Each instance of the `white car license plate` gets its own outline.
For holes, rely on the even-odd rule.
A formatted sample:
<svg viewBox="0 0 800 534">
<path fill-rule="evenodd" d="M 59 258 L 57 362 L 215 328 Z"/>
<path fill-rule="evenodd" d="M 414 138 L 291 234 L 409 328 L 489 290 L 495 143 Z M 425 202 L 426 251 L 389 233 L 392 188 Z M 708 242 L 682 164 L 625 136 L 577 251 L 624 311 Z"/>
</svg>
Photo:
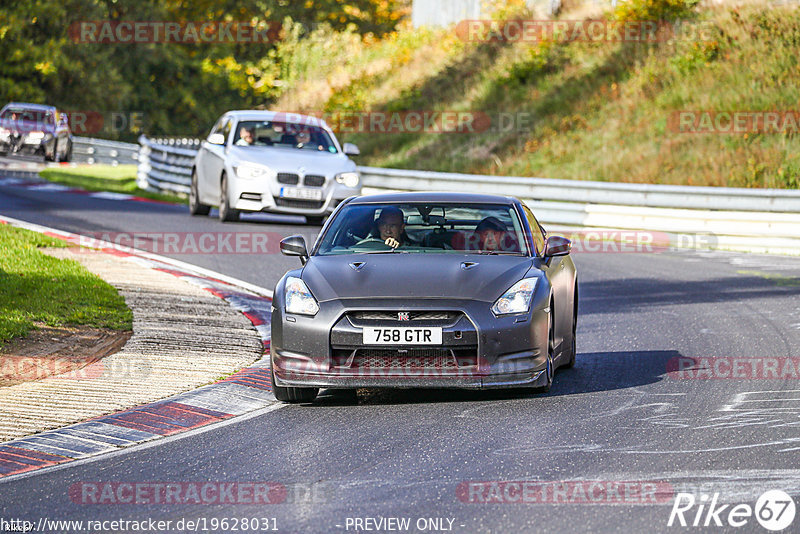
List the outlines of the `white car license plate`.
<svg viewBox="0 0 800 534">
<path fill-rule="evenodd" d="M 363 344 L 369 345 L 442 345 L 442 327 L 392 327 L 388 328 L 368 327 L 363 328 Z"/>
<path fill-rule="evenodd" d="M 322 200 L 322 190 L 318 189 L 314 189 L 282 187 L 280 193 L 280 198 L 289 198 L 309 200 Z"/>
</svg>

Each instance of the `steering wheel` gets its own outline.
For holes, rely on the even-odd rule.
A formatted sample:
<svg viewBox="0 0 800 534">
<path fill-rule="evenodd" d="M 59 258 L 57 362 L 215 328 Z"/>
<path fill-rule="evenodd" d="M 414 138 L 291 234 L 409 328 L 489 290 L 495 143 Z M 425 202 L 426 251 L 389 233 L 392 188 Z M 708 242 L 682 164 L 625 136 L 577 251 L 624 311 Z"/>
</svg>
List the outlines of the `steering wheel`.
<svg viewBox="0 0 800 534">
<path fill-rule="evenodd" d="M 366 248 L 372 250 L 390 249 L 389 245 L 387 245 L 383 240 L 373 237 L 368 237 L 357 242 L 353 247 L 357 247 Z"/>
</svg>

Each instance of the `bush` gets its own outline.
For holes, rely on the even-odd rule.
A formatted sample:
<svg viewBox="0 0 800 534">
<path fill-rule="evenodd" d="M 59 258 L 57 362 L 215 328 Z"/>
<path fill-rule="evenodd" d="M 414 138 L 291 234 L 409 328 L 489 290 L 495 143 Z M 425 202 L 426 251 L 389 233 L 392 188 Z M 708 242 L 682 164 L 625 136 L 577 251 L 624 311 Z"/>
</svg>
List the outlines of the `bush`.
<svg viewBox="0 0 800 534">
<path fill-rule="evenodd" d="M 625 0 L 620 2 L 614 11 L 614 18 L 621 21 L 637 21 L 654 20 L 663 21 L 690 18 L 695 14 L 694 9 L 700 0 Z"/>
</svg>

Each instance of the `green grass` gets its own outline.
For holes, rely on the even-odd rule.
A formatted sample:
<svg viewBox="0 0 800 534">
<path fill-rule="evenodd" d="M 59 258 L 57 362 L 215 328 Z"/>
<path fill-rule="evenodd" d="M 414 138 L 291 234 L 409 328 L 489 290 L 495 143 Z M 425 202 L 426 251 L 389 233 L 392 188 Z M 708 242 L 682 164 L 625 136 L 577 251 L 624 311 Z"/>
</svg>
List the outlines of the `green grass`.
<svg viewBox="0 0 800 534">
<path fill-rule="evenodd" d="M 41 171 L 40 176 L 48 181 L 90 191 L 102 191 L 131 194 L 145 198 L 169 202 L 186 203 L 186 199 L 176 195 L 149 192 L 138 188 L 136 183 L 137 171 L 137 165 L 83 165 L 75 167 L 48 168 Z"/>
<path fill-rule="evenodd" d="M 304 63 L 301 75 L 290 82 L 274 108 L 302 111 L 368 110 L 393 111 L 413 110 L 474 111 L 496 117 L 501 113 L 532 119 L 516 130 L 470 134 L 380 133 L 346 133 L 339 140 L 357 143 L 362 151 L 358 164 L 443 171 L 624 182 L 753 187 L 800 188 L 800 135 L 793 133 L 692 134 L 673 131 L 668 120 L 678 111 L 792 111 L 800 100 L 800 5 L 755 3 L 745 6 L 695 7 L 693 0 L 630 0 L 616 13 L 582 14 L 578 17 L 629 18 L 679 15 L 709 25 L 708 39 L 672 39 L 653 44 L 608 42 L 472 43 L 461 41 L 452 29 L 418 30 L 408 27 L 379 41 L 332 39 L 319 69 Z M 541 18 L 541 14 L 523 12 L 519 18 Z M 562 19 L 577 20 L 568 10 Z M 298 43 L 296 53 L 302 53 L 304 45 Z"/>
<path fill-rule="evenodd" d="M 132 313 L 117 290 L 87 270 L 76 261 L 53 258 L 39 251 L 38 247 L 64 247 L 67 243 L 37 233 L 0 224 L 0 347 L 13 338 L 26 335 L 39 322 L 50 326 L 83 325 L 121 330 L 132 330 Z"/>
</svg>

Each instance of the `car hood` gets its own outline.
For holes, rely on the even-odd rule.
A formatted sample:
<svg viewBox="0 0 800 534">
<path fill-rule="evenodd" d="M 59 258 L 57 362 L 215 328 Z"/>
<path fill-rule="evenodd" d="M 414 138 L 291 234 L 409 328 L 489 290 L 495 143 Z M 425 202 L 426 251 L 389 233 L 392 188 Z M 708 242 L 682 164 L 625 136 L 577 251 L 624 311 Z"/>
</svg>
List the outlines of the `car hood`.
<svg viewBox="0 0 800 534">
<path fill-rule="evenodd" d="M 278 172 L 287 172 L 305 174 L 316 174 L 328 176 L 333 173 L 355 170 L 356 166 L 353 161 L 339 153 L 336 154 L 290 148 L 268 147 L 240 147 L 232 146 L 228 155 L 233 159 L 242 162 L 246 161 L 266 165 Z"/>
<path fill-rule="evenodd" d="M 415 254 L 388 253 L 384 254 L 363 254 L 311 257 L 302 272 L 302 277 L 317 300 L 321 302 L 337 299 L 360 298 L 368 297 L 383 298 L 433 297 L 476 300 L 492 302 L 527 273 L 532 264 L 530 258 L 518 256 L 495 256 L 468 254 L 464 255 L 447 253 Z M 464 262 L 471 262 L 477 264 L 465 269 Z M 362 262 L 362 266 L 357 270 L 350 265 Z"/>
</svg>

